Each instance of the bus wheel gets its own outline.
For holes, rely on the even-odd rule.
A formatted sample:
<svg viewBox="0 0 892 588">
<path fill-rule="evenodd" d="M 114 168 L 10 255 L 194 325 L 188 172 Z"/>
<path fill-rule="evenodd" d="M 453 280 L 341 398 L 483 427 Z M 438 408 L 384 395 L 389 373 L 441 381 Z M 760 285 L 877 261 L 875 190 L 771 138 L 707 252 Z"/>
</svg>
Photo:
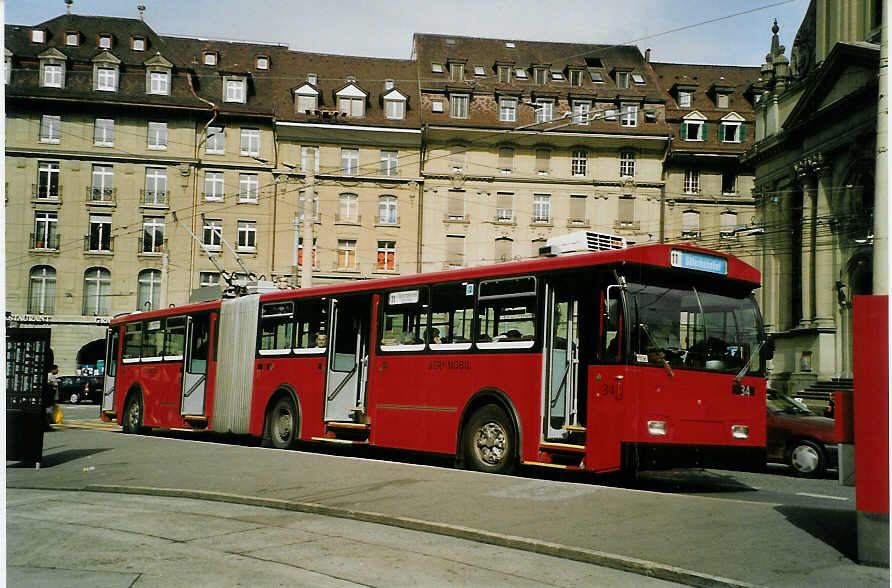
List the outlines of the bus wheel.
<svg viewBox="0 0 892 588">
<path fill-rule="evenodd" d="M 492 473 L 510 473 L 515 467 L 515 440 L 512 423 L 503 410 L 494 405 L 486 405 L 475 413 L 465 427 L 463 437 L 463 454 L 470 469 Z"/>
<path fill-rule="evenodd" d="M 144 433 L 143 420 L 143 408 L 141 399 L 139 394 L 134 394 L 128 399 L 124 414 L 122 425 L 123 432 L 129 434 L 140 433 Z"/>
<path fill-rule="evenodd" d="M 287 449 L 293 447 L 297 433 L 298 419 L 296 410 L 292 401 L 289 396 L 282 396 L 276 402 L 268 415 L 268 423 L 267 428 L 272 446 L 281 449 Z"/>
</svg>

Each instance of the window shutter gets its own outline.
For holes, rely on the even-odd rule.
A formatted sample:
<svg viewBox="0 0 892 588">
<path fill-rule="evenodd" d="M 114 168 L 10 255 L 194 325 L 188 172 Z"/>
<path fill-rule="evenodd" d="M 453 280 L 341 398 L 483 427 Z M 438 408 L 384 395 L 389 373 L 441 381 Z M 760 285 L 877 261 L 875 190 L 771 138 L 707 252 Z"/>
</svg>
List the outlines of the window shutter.
<svg viewBox="0 0 892 588">
<path fill-rule="evenodd" d="M 687 124 L 683 121 L 680 127 L 680 134 L 681 140 L 687 140 Z"/>
<path fill-rule="evenodd" d="M 702 122 L 701 133 L 701 140 L 705 141 L 708 140 L 709 134 L 708 130 L 708 126 L 706 122 Z"/>
<path fill-rule="evenodd" d="M 742 123 L 741 123 L 739 131 L 740 135 L 739 138 L 740 142 L 744 142 L 746 139 L 746 125 Z"/>
<path fill-rule="evenodd" d="M 725 127 L 724 123 L 719 125 L 718 134 L 718 138 L 719 142 L 724 141 L 725 135 Z"/>
</svg>

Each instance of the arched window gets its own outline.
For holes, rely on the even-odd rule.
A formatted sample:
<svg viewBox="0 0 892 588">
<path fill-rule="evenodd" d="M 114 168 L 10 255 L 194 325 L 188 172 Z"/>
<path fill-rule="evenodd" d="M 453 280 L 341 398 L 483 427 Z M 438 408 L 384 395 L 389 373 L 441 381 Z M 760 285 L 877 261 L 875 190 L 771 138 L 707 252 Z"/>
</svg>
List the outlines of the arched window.
<svg viewBox="0 0 892 588">
<path fill-rule="evenodd" d="M 720 215 L 720 236 L 723 238 L 733 238 L 735 235 L 735 229 L 737 229 L 737 213 L 734 211 L 723 211 Z"/>
<path fill-rule="evenodd" d="M 160 304 L 161 278 L 161 271 L 156 269 L 146 269 L 138 273 L 137 310 L 141 311 L 153 309 L 158 309 Z"/>
<path fill-rule="evenodd" d="M 31 269 L 30 274 L 29 296 L 28 303 L 28 313 L 35 314 L 52 314 L 54 310 L 54 303 L 56 279 L 56 271 L 52 266 L 40 265 Z"/>
<path fill-rule="evenodd" d="M 359 222 L 358 203 L 358 195 L 351 193 L 341 193 L 339 196 L 339 205 L 337 217 L 336 221 L 343 222 L 355 223 Z"/>
<path fill-rule="evenodd" d="M 510 261 L 512 257 L 513 240 L 506 237 L 500 237 L 495 240 L 495 261 L 498 262 Z"/>
<path fill-rule="evenodd" d="M 92 316 L 101 315 L 108 315 L 109 311 L 109 305 L 111 276 L 110 271 L 102 267 L 91 267 L 84 272 L 84 292 L 83 315 Z"/>
<path fill-rule="evenodd" d="M 696 210 L 686 210 L 682 212 L 682 238 L 700 238 L 700 213 Z"/>
<path fill-rule="evenodd" d="M 379 207 L 378 224 L 398 224 L 398 206 L 396 196 L 390 195 L 379 196 Z"/>
</svg>

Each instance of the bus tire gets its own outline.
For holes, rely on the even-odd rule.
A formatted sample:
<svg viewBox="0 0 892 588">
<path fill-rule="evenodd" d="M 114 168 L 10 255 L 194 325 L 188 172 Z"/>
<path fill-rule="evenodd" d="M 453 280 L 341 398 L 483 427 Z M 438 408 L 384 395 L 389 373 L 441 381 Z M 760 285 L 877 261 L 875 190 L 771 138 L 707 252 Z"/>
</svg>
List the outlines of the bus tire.
<svg viewBox="0 0 892 588">
<path fill-rule="evenodd" d="M 141 434 L 145 432 L 145 428 L 143 425 L 144 416 L 142 398 L 137 392 L 129 396 L 124 412 L 122 423 L 122 429 L 124 433 L 131 434 Z"/>
<path fill-rule="evenodd" d="M 272 446 L 279 449 L 289 449 L 293 447 L 297 438 L 298 422 L 298 416 L 293 400 L 287 395 L 282 395 L 276 400 L 267 416 L 267 427 L 268 437 Z"/>
<path fill-rule="evenodd" d="M 483 472 L 507 474 L 512 472 L 516 464 L 515 453 L 516 438 L 512 422 L 502 409 L 490 403 L 476 411 L 466 425 L 463 432 L 462 450 L 465 464 L 468 468 Z"/>
</svg>

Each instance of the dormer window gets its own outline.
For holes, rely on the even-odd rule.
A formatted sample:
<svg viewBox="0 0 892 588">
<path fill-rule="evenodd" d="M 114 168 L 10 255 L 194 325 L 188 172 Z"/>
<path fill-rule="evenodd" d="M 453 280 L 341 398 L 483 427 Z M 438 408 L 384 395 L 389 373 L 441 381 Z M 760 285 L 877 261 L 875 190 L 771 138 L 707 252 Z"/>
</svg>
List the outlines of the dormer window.
<svg viewBox="0 0 892 588">
<path fill-rule="evenodd" d="M 526 69 L 522 68 L 515 68 L 514 73 L 516 78 L 519 79 L 524 80 L 528 79 L 528 75 Z"/>
<path fill-rule="evenodd" d="M 224 102 L 246 103 L 247 85 L 247 80 L 243 77 L 224 77 Z"/>
<path fill-rule="evenodd" d="M 475 67 L 474 65 L 474 75 L 477 76 L 485 76 L 486 74 L 484 66 L 480 65 L 476 65 Z"/>
<path fill-rule="evenodd" d="M 629 72 L 621 71 L 616 71 L 616 84 L 617 88 L 629 88 Z"/>
<path fill-rule="evenodd" d="M 582 70 L 575 69 L 571 69 L 569 72 L 569 79 L 571 86 L 577 87 L 582 86 L 583 73 Z"/>
<path fill-rule="evenodd" d="M 78 32 L 68 31 L 65 35 L 65 44 L 68 46 L 78 46 L 80 41 L 80 36 Z"/>
<path fill-rule="evenodd" d="M 693 91 L 679 90 L 678 93 L 678 106 L 681 108 L 690 108 L 692 105 Z"/>
<path fill-rule="evenodd" d="M 720 93 L 716 95 L 716 104 L 718 108 L 729 108 L 729 95 L 724 93 Z"/>
<path fill-rule="evenodd" d="M 742 143 L 745 139 L 745 135 L 744 118 L 735 112 L 732 112 L 722 118 L 718 131 L 718 135 L 719 141 L 727 143 Z"/>
<path fill-rule="evenodd" d="M 110 49 L 112 46 L 112 35 L 103 33 L 99 35 L 98 40 L 98 47 L 104 49 Z"/>
<path fill-rule="evenodd" d="M 357 118 L 364 117 L 367 93 L 362 90 L 352 83 L 339 90 L 336 95 L 338 102 L 338 110 L 345 116 Z"/>
<path fill-rule="evenodd" d="M 684 117 L 680 129 L 680 133 L 682 141 L 701 141 L 705 140 L 707 131 L 706 126 L 706 117 L 695 111 Z"/>
<path fill-rule="evenodd" d="M 550 75 L 552 81 L 564 81 L 564 76 L 562 72 L 557 70 L 551 70 Z"/>
<path fill-rule="evenodd" d="M 209 52 L 204 52 L 203 57 L 203 64 L 207 66 L 217 66 L 217 56 L 216 52 L 212 52 L 208 51 Z"/>
<path fill-rule="evenodd" d="M 316 85 L 318 84 L 318 78 L 317 74 L 313 73 L 309 73 L 307 76 L 307 81 L 309 84 Z"/>
<path fill-rule="evenodd" d="M 60 88 L 64 86 L 64 65 L 57 63 L 48 63 L 43 66 L 42 86 Z"/>
<path fill-rule="evenodd" d="M 134 51 L 145 51 L 146 47 L 146 41 L 144 37 L 139 36 L 131 37 L 131 49 Z"/>
<path fill-rule="evenodd" d="M 103 91 L 117 91 L 117 70 L 109 67 L 101 67 L 97 69 L 96 84 L 96 90 Z"/>
<path fill-rule="evenodd" d="M 393 80 L 389 79 L 384 81 L 384 88 L 385 90 L 389 90 L 393 89 L 395 84 Z"/>
<path fill-rule="evenodd" d="M 638 84 L 645 84 L 646 82 L 645 78 L 643 74 L 632 72 L 631 76 L 633 83 Z"/>
<path fill-rule="evenodd" d="M 400 120 L 405 118 L 406 101 L 406 97 L 397 90 L 392 90 L 384 96 L 385 115 L 387 119 Z"/>
<path fill-rule="evenodd" d="M 543 67 L 533 67 L 534 83 L 538 85 L 543 85 L 547 83 L 547 69 Z"/>
<path fill-rule="evenodd" d="M 453 81 L 462 81 L 464 77 L 464 63 L 449 63 L 450 79 Z"/>
<path fill-rule="evenodd" d="M 498 65 L 498 79 L 499 83 L 503 83 L 507 84 L 511 82 L 511 67 L 507 65 Z"/>
<path fill-rule="evenodd" d="M 268 70 L 269 68 L 270 60 L 268 56 L 261 55 L 256 57 L 255 64 L 255 68 L 259 70 Z"/>
<path fill-rule="evenodd" d="M 431 71 L 434 73 L 443 73 L 444 69 L 443 70 L 443 65 L 440 63 L 432 63 L 431 66 Z"/>
<path fill-rule="evenodd" d="M 31 43 L 45 43 L 46 34 L 44 30 L 40 29 L 31 29 Z"/>
<path fill-rule="evenodd" d="M 295 90 L 295 104 L 296 112 L 300 113 L 304 113 L 308 111 L 313 112 L 318 108 L 318 91 L 309 84 L 306 84 Z"/>
<path fill-rule="evenodd" d="M 146 93 L 156 95 L 170 95 L 171 73 L 173 64 L 163 57 L 159 53 L 145 61 L 146 71 Z"/>
<path fill-rule="evenodd" d="M 599 71 L 595 71 L 593 70 L 589 72 L 593 83 L 604 83 L 604 80 L 603 73 Z"/>
</svg>

